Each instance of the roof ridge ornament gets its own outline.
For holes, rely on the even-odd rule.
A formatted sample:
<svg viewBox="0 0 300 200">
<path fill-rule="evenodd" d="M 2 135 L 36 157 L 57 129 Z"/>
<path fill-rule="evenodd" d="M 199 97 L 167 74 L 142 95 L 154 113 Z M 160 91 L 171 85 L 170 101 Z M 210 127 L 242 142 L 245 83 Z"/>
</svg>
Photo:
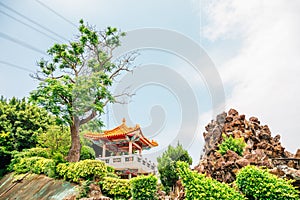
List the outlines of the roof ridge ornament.
<svg viewBox="0 0 300 200">
<path fill-rule="evenodd" d="M 126 124 L 126 119 L 124 117 L 122 120 L 123 125 L 124 124 Z"/>
</svg>

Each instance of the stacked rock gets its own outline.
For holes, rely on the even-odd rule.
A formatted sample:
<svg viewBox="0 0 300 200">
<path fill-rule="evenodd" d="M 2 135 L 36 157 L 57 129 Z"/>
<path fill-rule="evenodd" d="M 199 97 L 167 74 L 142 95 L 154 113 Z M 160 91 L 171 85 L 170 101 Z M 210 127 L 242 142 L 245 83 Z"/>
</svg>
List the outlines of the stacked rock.
<svg viewBox="0 0 300 200">
<path fill-rule="evenodd" d="M 293 175 L 289 175 L 286 173 L 292 171 L 296 178 L 300 171 L 300 160 L 294 158 L 298 157 L 285 150 L 280 141 L 280 135 L 272 137 L 270 129 L 267 125 L 261 125 L 257 117 L 250 117 L 248 121 L 244 115 L 240 115 L 235 109 L 231 109 L 226 113 L 220 114 L 205 127 L 206 131 L 203 134 L 205 143 L 202 157 L 199 164 L 194 168 L 200 173 L 206 173 L 206 175 L 216 179 L 221 182 L 230 183 L 234 181 L 236 172 L 241 168 L 249 164 L 259 166 L 263 166 L 267 168 L 272 169 L 271 172 L 279 176 L 284 177 L 293 178 Z M 247 144 L 242 156 L 240 156 L 236 153 L 234 151 L 228 150 L 226 154 L 222 155 L 218 152 L 219 148 L 217 147 L 223 142 L 222 134 L 236 138 L 243 138 L 246 144 Z M 300 158 L 300 149 L 298 153 Z"/>
</svg>

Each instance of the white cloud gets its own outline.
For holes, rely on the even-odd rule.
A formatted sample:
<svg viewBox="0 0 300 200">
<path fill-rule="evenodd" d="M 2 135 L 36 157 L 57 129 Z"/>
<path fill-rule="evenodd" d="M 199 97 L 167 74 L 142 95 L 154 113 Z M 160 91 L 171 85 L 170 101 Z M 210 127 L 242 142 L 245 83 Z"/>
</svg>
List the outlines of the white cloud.
<svg viewBox="0 0 300 200">
<path fill-rule="evenodd" d="M 268 124 L 273 134 L 281 133 L 282 138 L 282 142 L 287 148 L 293 152 L 299 147 L 300 135 L 297 130 L 300 130 L 300 116 L 298 113 L 300 109 L 300 41 L 299 37 L 300 33 L 300 1 L 286 1 L 282 0 L 268 1 L 254 0 L 250 1 L 230 0 L 223 0 L 221 1 L 214 1 L 208 4 L 207 9 L 208 24 L 204 28 L 204 34 L 217 45 L 218 40 L 223 40 L 227 38 L 241 40 L 242 44 L 237 54 L 221 64 L 220 70 L 220 74 L 224 82 L 225 86 L 233 85 L 231 93 L 227 95 L 227 110 L 231 107 L 236 108 L 247 116 L 253 115 L 258 117 L 264 124 Z"/>
</svg>

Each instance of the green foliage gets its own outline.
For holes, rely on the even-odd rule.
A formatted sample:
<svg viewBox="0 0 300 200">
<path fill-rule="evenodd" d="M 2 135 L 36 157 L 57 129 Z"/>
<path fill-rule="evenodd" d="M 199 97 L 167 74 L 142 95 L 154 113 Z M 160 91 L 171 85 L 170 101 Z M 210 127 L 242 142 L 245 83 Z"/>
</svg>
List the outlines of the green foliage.
<svg viewBox="0 0 300 200">
<path fill-rule="evenodd" d="M 157 158 L 158 164 L 158 170 L 160 174 L 160 179 L 162 183 L 167 191 L 165 192 L 169 192 L 170 188 L 174 186 L 176 182 L 179 178 L 176 171 L 176 162 L 179 161 L 183 161 L 189 164 L 190 166 L 192 163 L 192 159 L 189 155 L 187 151 L 183 149 L 182 145 L 178 143 L 176 147 L 169 146 L 167 150 L 162 154 L 162 156 Z"/>
<path fill-rule="evenodd" d="M 80 160 L 93 159 L 95 159 L 95 153 L 94 149 L 88 146 L 84 146 L 86 145 L 82 146 L 80 156 Z"/>
<path fill-rule="evenodd" d="M 15 164 L 20 163 L 21 159 L 25 158 L 36 157 L 50 158 L 51 157 L 51 153 L 50 153 L 49 149 L 43 148 L 33 148 L 29 149 L 24 149 L 24 150 L 20 152 L 16 151 L 12 152 L 12 158 L 11 162 L 9 166 L 9 170 L 13 170 Z"/>
<path fill-rule="evenodd" d="M 85 182 L 84 180 L 78 188 L 78 196 L 77 194 L 76 199 L 80 199 L 86 197 L 87 197 L 88 193 L 90 189 L 89 185 L 91 184 L 91 181 L 87 180 Z"/>
<path fill-rule="evenodd" d="M 135 200 L 153 200 L 158 199 L 157 196 L 157 178 L 153 175 L 149 175 L 147 176 L 140 176 L 130 179 L 131 191 L 132 199 Z"/>
<path fill-rule="evenodd" d="M 26 158 L 21 158 L 19 162 L 15 164 L 13 168 L 16 173 L 18 174 L 30 172 L 38 174 L 44 174 L 50 177 L 55 177 L 55 164 L 54 160 L 41 157 L 24 157 Z"/>
<path fill-rule="evenodd" d="M 0 161 L 1 159 L 0 166 L 0 179 L 7 171 L 7 167 L 11 160 L 11 152 L 7 151 L 6 151 L 4 147 L 0 146 Z"/>
<path fill-rule="evenodd" d="M 53 119 L 45 110 L 38 107 L 30 104 L 25 101 L 25 99 L 19 100 L 13 97 L 11 100 L 7 100 L 2 97 L 0 100 L 0 146 L 4 147 L 6 151 L 11 151 L 15 150 L 20 151 L 27 148 L 35 147 L 37 143 L 37 139 L 38 135 L 46 131 L 47 131 L 49 125 L 53 124 Z"/>
<path fill-rule="evenodd" d="M 62 163 L 58 164 L 56 170 L 59 176 L 64 178 L 66 180 L 70 180 L 70 181 L 79 183 L 82 180 L 93 180 L 96 178 L 103 178 L 107 173 L 107 169 L 105 163 L 101 161 L 95 160 L 84 160 L 74 163 Z"/>
<path fill-rule="evenodd" d="M 223 142 L 218 146 L 219 148 L 218 152 L 222 154 L 223 156 L 229 150 L 231 150 L 235 152 L 239 155 L 242 156 L 245 146 L 246 148 L 246 143 L 245 143 L 243 138 L 234 138 L 230 135 L 229 137 L 224 134 L 222 134 L 223 140 Z"/>
<path fill-rule="evenodd" d="M 207 200 L 211 199 L 226 200 L 244 200 L 245 198 L 238 192 L 225 183 L 221 183 L 217 181 L 207 177 L 203 174 L 199 174 L 198 172 L 190 170 L 188 164 L 184 162 L 177 162 L 177 170 L 180 177 L 185 190 L 185 195 L 187 200 L 203 199 L 207 199 Z"/>
<path fill-rule="evenodd" d="M 257 199 L 272 200 L 299 200 L 299 192 L 291 185 L 292 181 L 279 178 L 276 176 L 263 169 L 260 169 L 254 166 L 247 166 L 242 168 L 237 175 L 236 183 L 239 189 L 250 199 L 259 200 Z"/>
<path fill-rule="evenodd" d="M 86 124 L 104 112 L 104 106 L 109 102 L 115 102 L 114 96 L 109 89 L 115 79 L 122 71 L 126 72 L 132 64 L 136 55 L 132 52 L 118 58 L 114 63 L 112 57 L 114 49 L 120 46 L 120 40 L 125 34 L 119 31 L 115 28 L 110 27 L 102 31 L 97 31 L 80 20 L 79 33 L 79 37 L 73 41 L 71 41 L 67 44 L 55 44 L 47 51 L 50 57 L 50 61 L 42 60 L 38 63 L 40 70 L 36 75 L 36 78 L 41 81 L 37 89 L 31 93 L 30 100 L 43 107 L 57 117 L 59 124 L 68 124 L 75 135 L 71 133 L 72 141 L 78 143 L 79 131 L 80 126 Z M 79 161 L 79 156 L 78 151 L 81 144 L 76 144 L 70 149 L 69 156 L 69 161 Z"/>
<path fill-rule="evenodd" d="M 102 181 L 100 181 L 100 184 L 102 191 L 105 195 L 114 199 L 129 199 L 131 195 L 130 183 L 128 179 L 123 179 L 107 177 L 104 177 Z"/>
<path fill-rule="evenodd" d="M 38 136 L 38 143 L 40 147 L 46 148 L 50 149 L 53 154 L 56 153 L 61 153 L 61 154 L 66 156 L 70 148 L 71 140 L 70 134 L 69 131 L 70 131 L 69 128 L 63 125 L 57 126 L 59 125 L 51 125 L 53 126 L 49 126 L 48 130 L 42 133 Z"/>
</svg>

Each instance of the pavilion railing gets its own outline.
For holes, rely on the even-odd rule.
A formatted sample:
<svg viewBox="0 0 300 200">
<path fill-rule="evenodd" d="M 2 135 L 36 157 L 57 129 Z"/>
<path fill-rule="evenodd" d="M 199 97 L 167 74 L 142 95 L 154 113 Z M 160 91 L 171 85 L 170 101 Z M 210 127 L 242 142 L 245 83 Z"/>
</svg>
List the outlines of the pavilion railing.
<svg viewBox="0 0 300 200">
<path fill-rule="evenodd" d="M 128 155 L 112 156 L 101 158 L 103 157 L 96 158 L 100 160 L 101 160 L 107 164 L 109 165 L 116 166 L 126 166 L 127 164 L 130 165 L 136 165 L 137 168 L 140 165 L 146 168 L 148 168 L 149 171 L 156 171 L 156 165 L 152 162 L 146 158 L 145 158 L 140 155 L 136 154 L 131 154 L 133 155 Z"/>
</svg>

